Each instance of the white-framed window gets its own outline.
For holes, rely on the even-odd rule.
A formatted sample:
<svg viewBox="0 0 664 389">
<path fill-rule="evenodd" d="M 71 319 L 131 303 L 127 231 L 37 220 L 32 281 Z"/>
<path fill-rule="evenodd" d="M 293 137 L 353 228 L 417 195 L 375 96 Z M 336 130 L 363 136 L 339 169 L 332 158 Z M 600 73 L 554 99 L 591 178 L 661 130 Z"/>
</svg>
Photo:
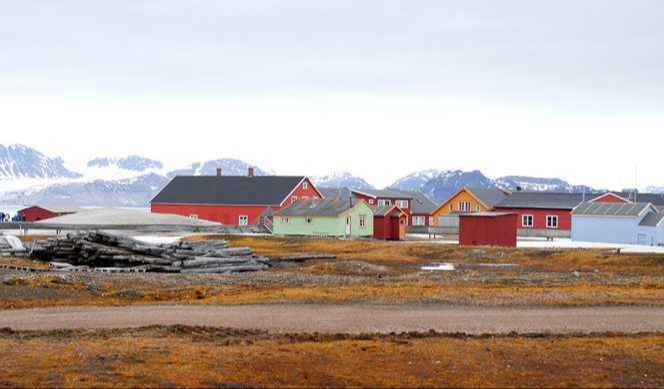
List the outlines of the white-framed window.
<svg viewBox="0 0 664 389">
<path fill-rule="evenodd" d="M 193 220 L 198 220 L 199 218 L 197 214 L 191 214 L 190 213 L 189 218 Z"/>
<path fill-rule="evenodd" d="M 408 207 L 408 200 L 397 200 L 396 203 L 399 208 L 403 209 L 407 209 Z"/>
<path fill-rule="evenodd" d="M 284 224 L 289 224 L 289 218 L 287 217 L 282 217 L 281 219 L 281 223 Z"/>
<path fill-rule="evenodd" d="M 362 215 L 364 214 L 360 215 L 359 216 L 359 224 L 360 228 L 366 228 L 367 224 L 367 215 Z"/>
<path fill-rule="evenodd" d="M 413 226 L 424 226 L 425 224 L 425 216 L 413 216 L 412 221 Z"/>
<path fill-rule="evenodd" d="M 248 223 L 249 219 L 247 215 L 240 215 L 239 218 L 239 223 L 237 223 L 241 226 L 245 226 L 249 224 Z"/>
<path fill-rule="evenodd" d="M 313 224 L 313 219 L 311 218 L 305 218 L 305 223 L 306 225 L 310 225 Z"/>
<path fill-rule="evenodd" d="M 546 227 L 549 229 L 557 229 L 558 227 L 558 222 L 559 220 L 557 215 L 547 215 L 546 218 Z"/>
<path fill-rule="evenodd" d="M 378 205 L 381 206 L 387 206 L 391 205 L 391 200 L 387 199 L 379 199 L 378 201 Z"/>
<path fill-rule="evenodd" d="M 428 224 L 429 226 L 433 226 L 434 222 L 434 218 L 431 216 L 429 216 L 428 219 Z"/>
<path fill-rule="evenodd" d="M 478 203 L 476 206 L 476 212 L 480 212 L 481 211 L 481 207 Z"/>
<path fill-rule="evenodd" d="M 471 210 L 471 203 L 468 201 L 463 201 L 459 202 L 459 211 L 464 212 L 470 212 Z"/>
<path fill-rule="evenodd" d="M 296 196 L 292 196 L 291 201 L 291 203 L 293 203 L 297 201 L 298 197 Z"/>
<path fill-rule="evenodd" d="M 305 181 L 302 186 L 302 187 L 304 190 L 308 189 L 308 182 Z"/>
<path fill-rule="evenodd" d="M 522 227 L 525 228 L 532 228 L 534 225 L 534 216 L 529 214 L 526 214 L 522 215 Z"/>
<path fill-rule="evenodd" d="M 374 199 L 369 199 L 369 204 L 373 204 L 372 205 L 374 204 Z"/>
</svg>

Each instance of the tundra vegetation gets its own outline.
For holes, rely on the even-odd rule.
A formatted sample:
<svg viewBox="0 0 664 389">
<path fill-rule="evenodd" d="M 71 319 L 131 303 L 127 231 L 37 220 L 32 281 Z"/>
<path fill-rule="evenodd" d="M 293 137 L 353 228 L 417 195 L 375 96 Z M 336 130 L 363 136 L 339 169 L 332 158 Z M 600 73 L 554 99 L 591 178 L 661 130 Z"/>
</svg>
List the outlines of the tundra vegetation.
<svg viewBox="0 0 664 389">
<path fill-rule="evenodd" d="M 2 331 L 0 335 L 0 386 L 66 386 L 70 387 L 107 386 L 348 386 L 541 386 L 648 387 L 664 385 L 664 333 L 627 334 L 609 333 L 568 335 L 509 334 L 490 336 L 427 333 L 346 335 L 342 334 L 275 334 L 258 331 L 175 326 L 117 330 Z M 553 250 L 489 248 L 469 248 L 425 242 L 399 242 L 324 240 L 288 238 L 215 236 L 189 237 L 193 240 L 226 239 L 232 247 L 249 247 L 258 256 L 279 257 L 308 253 L 332 253 L 336 258 L 295 262 L 283 261 L 263 272 L 236 274 L 175 274 L 141 273 L 115 274 L 52 272 L 29 273 L 0 268 L 0 308 L 5 309 L 89 305 L 99 306 L 145 304 L 360 304 L 429 304 L 512 307 L 664 306 L 664 254 L 623 254 L 608 250 Z M 5 257 L 0 263 L 46 270 L 44 263 Z M 454 264 L 454 271 L 424 271 L 421 267 L 438 263 Z M 371 367 L 358 371 L 358 365 Z"/>
</svg>

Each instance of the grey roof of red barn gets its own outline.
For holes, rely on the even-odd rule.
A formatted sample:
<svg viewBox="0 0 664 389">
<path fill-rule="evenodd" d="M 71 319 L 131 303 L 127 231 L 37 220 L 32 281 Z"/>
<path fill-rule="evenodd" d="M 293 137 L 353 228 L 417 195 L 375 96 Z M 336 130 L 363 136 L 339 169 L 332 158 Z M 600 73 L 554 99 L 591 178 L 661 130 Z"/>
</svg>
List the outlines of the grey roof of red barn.
<svg viewBox="0 0 664 389">
<path fill-rule="evenodd" d="M 177 176 L 151 201 L 152 203 L 230 205 L 280 205 L 306 177 L 300 176 Z"/>
</svg>

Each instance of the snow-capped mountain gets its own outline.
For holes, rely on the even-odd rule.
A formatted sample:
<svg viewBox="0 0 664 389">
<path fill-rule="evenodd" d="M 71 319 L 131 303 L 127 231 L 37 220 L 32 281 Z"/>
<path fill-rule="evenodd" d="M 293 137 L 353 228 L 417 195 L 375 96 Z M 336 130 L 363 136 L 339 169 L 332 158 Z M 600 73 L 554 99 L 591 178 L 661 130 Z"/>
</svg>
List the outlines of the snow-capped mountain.
<svg viewBox="0 0 664 389">
<path fill-rule="evenodd" d="M 245 162 L 237 159 L 220 159 L 203 162 L 194 163 L 185 168 L 172 171 L 166 175 L 170 178 L 179 175 L 215 175 L 217 167 L 220 165 L 222 169 L 222 175 L 242 176 L 247 175 L 249 166 L 253 166 Z M 256 175 L 266 175 L 273 173 L 254 166 L 254 173 Z"/>
<path fill-rule="evenodd" d="M 10 145 L 8 146 L 0 145 L 0 179 L 6 180 L 25 179 L 40 179 L 79 178 L 81 175 L 66 168 L 62 158 L 52 158 L 45 155 L 36 150 L 24 145 Z"/>
<path fill-rule="evenodd" d="M 555 178 L 543 178 L 523 176 L 505 176 L 494 180 L 486 176 L 481 171 L 441 170 L 427 170 L 411 174 L 398 180 L 389 187 L 404 190 L 419 190 L 440 203 L 462 187 L 497 187 L 515 191 L 519 189 L 526 191 L 541 191 L 578 193 L 585 192 L 589 193 L 599 191 L 588 186 L 578 185 L 573 185 L 561 179 Z"/>
<path fill-rule="evenodd" d="M 374 189 L 374 187 L 362 178 L 347 172 L 336 172 L 329 175 L 316 177 L 312 177 L 313 182 L 319 187 L 326 188 L 342 188 L 367 189 Z"/>
<path fill-rule="evenodd" d="M 535 191 L 558 192 L 579 193 L 584 192 L 595 192 L 596 190 L 588 186 L 578 185 L 573 185 L 568 182 L 558 178 L 543 178 L 524 176 L 504 176 L 495 180 L 497 186 L 513 191 L 519 188 L 524 191 Z"/>
<path fill-rule="evenodd" d="M 404 190 L 418 190 L 433 199 L 437 202 L 441 202 L 447 198 L 463 186 L 474 187 L 495 187 L 496 183 L 477 170 L 471 171 L 451 170 L 447 171 L 437 170 L 427 170 L 422 172 L 416 172 L 398 180 L 389 187 L 393 189 Z"/>
<path fill-rule="evenodd" d="M 426 183 L 444 173 L 444 171 L 435 169 L 430 169 L 413 173 L 401 178 L 393 183 L 390 187 L 393 188 L 403 190 L 420 190 L 424 187 Z"/>
<path fill-rule="evenodd" d="M 148 174 L 137 177 L 119 180 L 96 180 L 85 182 L 75 182 L 54 184 L 41 189 L 12 192 L 2 195 L 0 202 L 8 204 L 26 204 L 74 205 L 93 206 L 129 206 L 144 207 L 148 206 L 150 201 L 170 180 L 163 176 L 155 174 Z"/>
<path fill-rule="evenodd" d="M 111 167 L 115 167 L 120 169 L 138 172 L 145 172 L 146 170 L 157 169 L 163 169 L 164 165 L 162 162 L 136 155 L 130 155 L 130 156 L 119 158 L 112 158 L 106 157 L 93 159 L 87 163 L 87 167 L 106 168 Z"/>
</svg>

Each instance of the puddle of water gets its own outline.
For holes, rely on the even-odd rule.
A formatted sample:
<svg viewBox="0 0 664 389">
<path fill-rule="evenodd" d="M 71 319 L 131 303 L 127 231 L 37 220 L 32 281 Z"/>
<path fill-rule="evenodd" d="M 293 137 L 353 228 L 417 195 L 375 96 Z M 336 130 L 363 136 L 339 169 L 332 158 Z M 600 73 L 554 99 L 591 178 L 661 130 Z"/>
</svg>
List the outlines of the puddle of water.
<svg viewBox="0 0 664 389">
<path fill-rule="evenodd" d="M 433 264 L 421 267 L 421 270 L 430 271 L 453 271 L 455 270 L 455 266 L 453 264 L 449 263 L 441 263 L 437 264 Z"/>
</svg>

